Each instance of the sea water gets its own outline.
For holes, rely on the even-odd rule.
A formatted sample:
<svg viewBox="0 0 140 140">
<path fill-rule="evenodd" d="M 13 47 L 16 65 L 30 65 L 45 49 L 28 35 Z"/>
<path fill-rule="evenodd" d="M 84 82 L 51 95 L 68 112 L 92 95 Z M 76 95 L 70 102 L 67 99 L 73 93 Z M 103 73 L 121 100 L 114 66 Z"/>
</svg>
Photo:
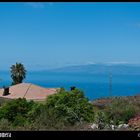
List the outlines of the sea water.
<svg viewBox="0 0 140 140">
<path fill-rule="evenodd" d="M 135 95 L 140 93 L 140 75 L 112 75 L 112 82 L 110 82 L 110 80 L 109 75 L 105 74 L 103 75 L 97 74 L 99 75 L 91 74 L 75 74 L 57 73 L 37 72 L 32 72 L 28 73 L 25 80 L 23 81 L 26 82 L 36 84 L 40 86 L 46 87 L 50 88 L 49 87 L 57 88 L 62 87 L 68 90 L 70 90 L 70 86 L 74 86 L 82 90 L 85 94 L 90 100 L 94 100 L 98 98 L 114 96 L 124 96 Z M 1 87 L 10 85 L 12 80 L 11 81 L 10 74 L 6 73 L 2 73 L 0 76 L 1 80 L 0 81 L 0 85 Z"/>
</svg>

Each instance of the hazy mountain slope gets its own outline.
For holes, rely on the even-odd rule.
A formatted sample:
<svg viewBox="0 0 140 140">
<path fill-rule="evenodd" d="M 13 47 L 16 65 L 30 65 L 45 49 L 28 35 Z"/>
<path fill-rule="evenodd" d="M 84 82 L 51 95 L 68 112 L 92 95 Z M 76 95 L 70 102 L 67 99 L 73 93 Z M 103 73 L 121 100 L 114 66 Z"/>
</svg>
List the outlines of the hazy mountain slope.
<svg viewBox="0 0 140 140">
<path fill-rule="evenodd" d="M 140 74 L 140 65 L 131 65 L 117 64 L 113 65 L 97 64 L 89 64 L 91 65 L 86 65 L 72 66 L 64 67 L 52 70 L 51 71 L 51 72 L 64 73 L 82 73 L 97 74 L 106 74 L 110 73 L 115 74 L 129 74 L 133 75 L 133 74 L 135 75 Z"/>
</svg>

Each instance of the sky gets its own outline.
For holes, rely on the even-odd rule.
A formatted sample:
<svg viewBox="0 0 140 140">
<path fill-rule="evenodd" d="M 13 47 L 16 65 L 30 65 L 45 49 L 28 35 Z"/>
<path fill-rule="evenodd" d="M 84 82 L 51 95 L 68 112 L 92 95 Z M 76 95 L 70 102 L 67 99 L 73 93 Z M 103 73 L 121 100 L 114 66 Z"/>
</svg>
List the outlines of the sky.
<svg viewBox="0 0 140 140">
<path fill-rule="evenodd" d="M 97 63 L 140 63 L 140 3 L 132 3 L 98 2 L 82 2 L 72 2 L 41 2 L 43 3 L 37 2 L 14 2 L 10 3 L 6 2 L 0 2 L 0 61 L 0 70 L 9 69 L 11 65 L 17 62 L 23 63 L 27 69 L 33 70 L 48 69 L 72 65 L 92 64 Z"/>
</svg>

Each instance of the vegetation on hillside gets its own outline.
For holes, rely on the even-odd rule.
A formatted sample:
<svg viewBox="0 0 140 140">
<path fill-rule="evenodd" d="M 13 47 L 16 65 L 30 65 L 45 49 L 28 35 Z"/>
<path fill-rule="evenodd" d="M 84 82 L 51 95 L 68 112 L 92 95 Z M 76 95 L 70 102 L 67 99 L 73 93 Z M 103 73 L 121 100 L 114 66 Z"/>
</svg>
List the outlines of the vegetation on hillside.
<svg viewBox="0 0 140 140">
<path fill-rule="evenodd" d="M 109 104 L 107 101 L 107 104 L 103 104 L 103 105 L 101 108 L 101 102 L 99 108 L 98 106 L 99 104 L 97 103 L 97 107 L 95 115 L 97 117 L 94 117 L 96 122 L 100 123 L 102 125 L 102 129 L 104 129 L 108 128 L 109 125 L 119 126 L 121 124 L 129 124 L 129 120 L 134 117 L 138 114 L 140 113 L 140 97 L 139 95 L 137 96 L 120 97 L 116 97 L 110 98 L 112 99 L 105 99 L 108 101 L 109 100 Z M 93 102 L 94 106 L 96 105 Z M 102 100 L 101 98 L 101 100 L 100 103 Z M 96 102 L 98 101 L 93 101 Z M 140 126 L 139 129 L 140 131 Z"/>
<path fill-rule="evenodd" d="M 105 99 L 97 100 L 100 101 L 100 108 L 97 103 L 97 106 L 88 100 L 84 95 L 84 93 L 76 88 L 70 91 L 66 91 L 65 89 L 61 88 L 57 94 L 51 95 L 46 99 L 45 103 L 36 102 L 32 101 L 28 101 L 24 99 L 7 100 L 3 101 L 0 107 L 0 130 L 57 130 L 92 130 L 91 125 L 95 126 L 96 123 L 97 127 L 98 125 L 97 130 L 112 130 L 112 126 L 117 127 L 114 129 L 118 130 L 118 126 L 122 124 L 130 124 L 128 130 L 140 130 L 139 120 L 140 106 L 139 99 L 140 101 L 140 96 L 124 97 L 114 97 L 110 99 Z M 101 101 L 104 101 L 103 107 L 101 107 Z M 109 100 L 109 102 L 105 105 L 105 100 Z M 124 130 L 126 129 L 121 129 Z"/>
<path fill-rule="evenodd" d="M 82 126 L 83 124 L 92 122 L 94 118 L 94 113 L 92 104 L 88 102 L 90 101 L 84 96 L 83 92 L 77 89 L 73 90 L 69 92 L 63 89 L 61 89 L 57 94 L 51 95 L 47 98 L 45 103 L 42 104 L 37 102 L 32 101 L 28 101 L 25 99 L 20 99 L 20 98 L 15 100 L 7 101 L 3 104 L 2 105 L 0 109 L 0 123 L 1 121 L 0 129 L 2 130 L 4 126 L 4 128 L 10 130 L 10 129 L 15 130 L 62 130 L 77 126 L 78 125 Z"/>
</svg>

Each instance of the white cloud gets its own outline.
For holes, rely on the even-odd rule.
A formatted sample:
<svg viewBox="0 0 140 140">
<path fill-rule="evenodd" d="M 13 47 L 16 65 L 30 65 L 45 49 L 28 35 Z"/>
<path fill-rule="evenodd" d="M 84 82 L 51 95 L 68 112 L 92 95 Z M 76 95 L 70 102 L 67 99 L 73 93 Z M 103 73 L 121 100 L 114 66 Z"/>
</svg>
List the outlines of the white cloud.
<svg viewBox="0 0 140 140">
<path fill-rule="evenodd" d="M 26 2 L 26 6 L 27 5 L 34 8 L 44 8 L 47 4 L 49 6 L 53 6 L 55 4 L 52 2 Z"/>
<path fill-rule="evenodd" d="M 134 26 L 139 27 L 140 27 L 140 23 L 138 22 L 139 23 L 135 23 Z"/>
<path fill-rule="evenodd" d="M 137 23 L 128 23 L 124 25 L 127 25 L 129 27 L 140 27 L 140 22 L 135 22 Z"/>
<path fill-rule="evenodd" d="M 45 3 L 41 2 L 26 2 L 26 5 L 30 6 L 34 8 L 44 8 L 45 7 Z"/>
<path fill-rule="evenodd" d="M 120 61 L 114 61 L 112 62 L 106 62 L 103 64 L 110 65 L 136 65 L 134 66 L 139 65 L 140 65 L 140 62 L 134 62 Z"/>
<path fill-rule="evenodd" d="M 115 61 L 111 62 L 107 62 L 107 64 L 129 64 L 129 62 L 123 61 Z"/>
<path fill-rule="evenodd" d="M 55 4 L 52 2 L 47 3 L 51 6 L 53 6 Z"/>
<path fill-rule="evenodd" d="M 96 64 L 96 63 L 92 61 L 89 61 L 85 64 Z"/>
</svg>

